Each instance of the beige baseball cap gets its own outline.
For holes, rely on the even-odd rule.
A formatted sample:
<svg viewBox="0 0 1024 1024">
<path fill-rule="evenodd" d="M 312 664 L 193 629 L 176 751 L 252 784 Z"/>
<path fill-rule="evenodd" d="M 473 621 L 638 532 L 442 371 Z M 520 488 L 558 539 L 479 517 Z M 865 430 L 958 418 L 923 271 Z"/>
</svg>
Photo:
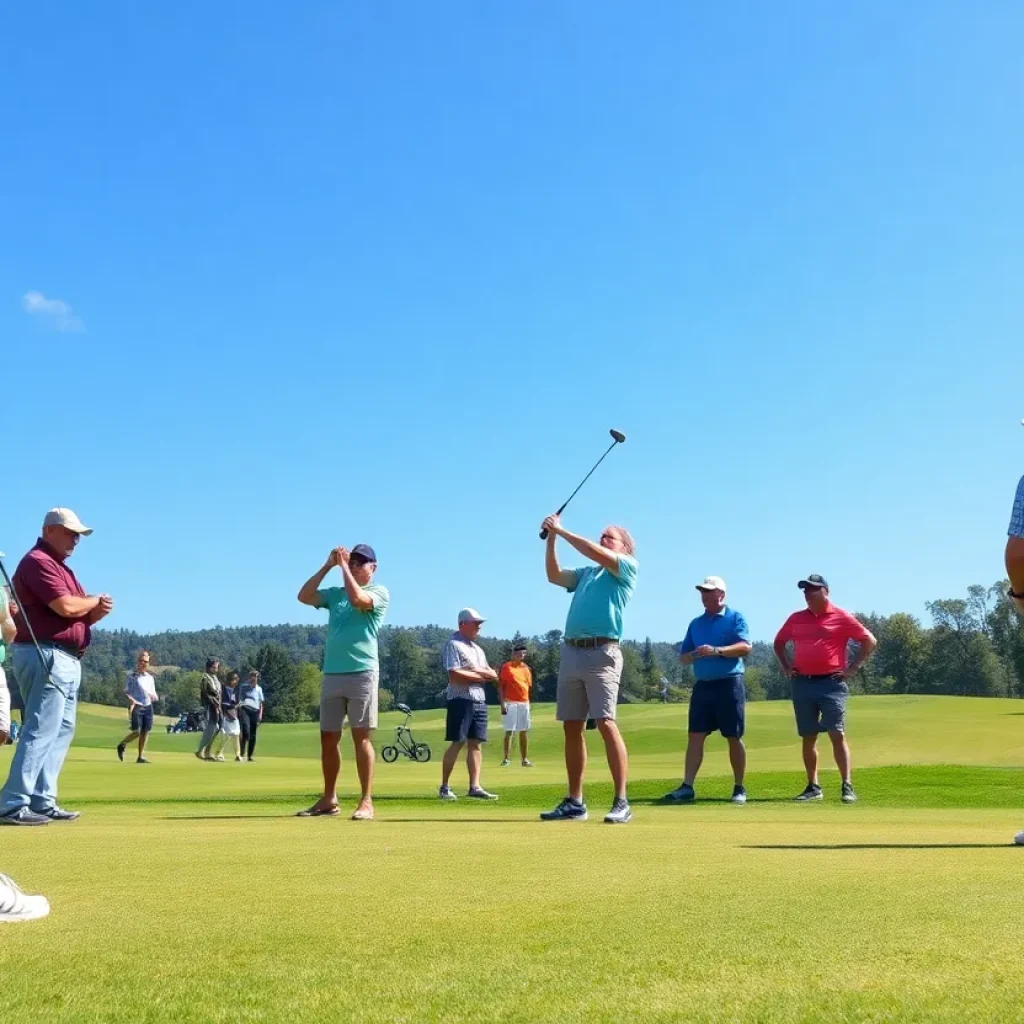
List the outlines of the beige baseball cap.
<svg viewBox="0 0 1024 1024">
<path fill-rule="evenodd" d="M 719 590 L 723 592 L 727 590 L 725 580 L 718 576 L 708 576 L 701 582 L 696 585 L 696 589 L 701 590 Z"/>
<path fill-rule="evenodd" d="M 43 522 L 43 526 L 61 526 L 78 534 L 87 536 L 92 534 L 93 529 L 84 525 L 73 510 L 63 507 L 56 507 L 47 512 Z"/>
</svg>

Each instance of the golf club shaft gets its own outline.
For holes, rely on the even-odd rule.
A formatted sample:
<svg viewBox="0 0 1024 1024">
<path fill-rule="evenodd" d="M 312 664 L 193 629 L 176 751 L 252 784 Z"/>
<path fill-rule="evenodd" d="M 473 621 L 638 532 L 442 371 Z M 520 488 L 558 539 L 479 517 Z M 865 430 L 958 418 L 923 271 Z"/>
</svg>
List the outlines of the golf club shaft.
<svg viewBox="0 0 1024 1024">
<path fill-rule="evenodd" d="M 607 455 L 619 442 L 616 438 L 595 464 L 572 493 L 560 507 L 555 514 L 560 515 Z M 545 540 L 548 535 L 548 530 L 543 529 L 540 533 L 540 539 Z"/>
<path fill-rule="evenodd" d="M 62 695 L 67 696 L 66 691 L 52 679 L 52 667 L 48 664 L 39 644 L 27 613 L 26 609 L 17 592 L 12 579 L 3 563 L 2 557 L 0 557 L 0 573 L 11 596 L 17 605 L 43 670 L 49 681 Z"/>
</svg>

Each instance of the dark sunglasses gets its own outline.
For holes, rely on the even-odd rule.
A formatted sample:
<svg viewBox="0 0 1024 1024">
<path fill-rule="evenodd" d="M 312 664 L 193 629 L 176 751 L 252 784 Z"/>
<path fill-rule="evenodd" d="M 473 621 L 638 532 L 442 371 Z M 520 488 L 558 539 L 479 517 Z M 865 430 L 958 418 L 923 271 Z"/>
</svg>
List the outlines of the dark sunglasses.
<svg viewBox="0 0 1024 1024">
<path fill-rule="evenodd" d="M 357 556 L 353 557 L 350 556 L 349 563 L 351 567 L 361 567 L 371 563 L 366 559 Z"/>
</svg>

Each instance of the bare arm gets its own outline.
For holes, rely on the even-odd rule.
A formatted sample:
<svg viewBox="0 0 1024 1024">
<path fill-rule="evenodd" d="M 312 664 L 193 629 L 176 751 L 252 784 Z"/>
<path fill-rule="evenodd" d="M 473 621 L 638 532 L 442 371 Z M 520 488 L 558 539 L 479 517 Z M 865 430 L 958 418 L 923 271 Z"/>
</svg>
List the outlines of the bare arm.
<svg viewBox="0 0 1024 1024">
<path fill-rule="evenodd" d="M 575 574 L 570 570 L 562 570 L 557 557 L 556 548 L 557 534 L 553 531 L 549 531 L 546 541 L 546 557 L 545 561 L 547 578 L 550 583 L 568 589 L 575 584 Z"/>
<path fill-rule="evenodd" d="M 544 520 L 543 527 L 549 531 L 548 537 L 549 551 L 553 551 L 553 536 L 561 536 L 582 555 L 618 577 L 619 571 L 619 554 L 581 536 L 572 533 L 561 526 L 558 516 L 554 515 Z M 551 576 L 549 571 L 549 581 Z"/>
<path fill-rule="evenodd" d="M 0 588 L 0 637 L 5 645 L 10 645 L 13 641 L 16 635 L 16 626 L 10 613 L 10 607 L 5 595 L 5 591 Z"/>
<path fill-rule="evenodd" d="M 321 607 L 318 589 L 328 573 L 337 563 L 335 559 L 335 553 L 333 549 L 327 560 L 321 568 L 303 584 L 297 596 L 299 602 L 315 608 Z"/>
<path fill-rule="evenodd" d="M 109 595 L 103 594 L 98 596 L 98 603 L 95 608 L 84 617 L 84 621 L 89 625 L 93 625 L 108 615 L 112 609 L 113 602 Z"/>
<path fill-rule="evenodd" d="M 793 675 L 793 669 L 789 662 L 786 647 L 787 640 L 777 637 L 773 645 L 773 649 L 778 662 L 785 676 L 790 677 Z"/>
<path fill-rule="evenodd" d="M 878 643 L 874 635 L 869 632 L 864 639 L 859 641 L 859 649 L 857 655 L 844 672 L 844 676 L 848 677 L 853 675 L 870 657 L 876 648 Z"/>
<path fill-rule="evenodd" d="M 70 595 L 65 595 L 49 602 L 49 608 L 61 617 L 71 619 L 83 619 L 99 607 L 101 600 L 101 596 L 86 596 L 82 597 Z"/>
<path fill-rule="evenodd" d="M 346 592 L 351 606 L 362 611 L 370 611 L 374 606 L 373 599 L 357 582 L 352 575 L 346 552 L 346 556 L 340 561 L 340 567 L 343 573 Z"/>
<path fill-rule="evenodd" d="M 483 670 L 467 669 L 448 669 L 448 675 L 449 681 L 453 683 L 463 685 L 496 681 L 496 674 L 493 669 L 488 668 Z"/>
</svg>

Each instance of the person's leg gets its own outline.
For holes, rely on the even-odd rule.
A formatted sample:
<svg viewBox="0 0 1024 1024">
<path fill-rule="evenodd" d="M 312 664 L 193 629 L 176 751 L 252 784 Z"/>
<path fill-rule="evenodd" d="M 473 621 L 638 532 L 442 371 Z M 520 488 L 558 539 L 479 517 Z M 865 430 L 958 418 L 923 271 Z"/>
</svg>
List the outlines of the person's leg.
<svg viewBox="0 0 1024 1024">
<path fill-rule="evenodd" d="M 818 768 L 817 734 L 801 736 L 803 761 L 809 785 L 818 785 Z"/>
<path fill-rule="evenodd" d="M 140 731 L 132 729 L 119 744 L 118 747 L 125 748 L 140 737 Z"/>
<path fill-rule="evenodd" d="M 361 791 L 361 797 L 357 809 L 372 809 L 372 788 L 375 754 L 371 736 L 372 729 L 368 726 L 360 727 L 352 726 L 351 730 L 357 770 Z"/>
<path fill-rule="evenodd" d="M 480 781 L 482 754 L 479 740 L 474 738 L 467 739 L 467 749 L 466 760 L 469 778 L 469 790 L 475 790 L 480 788 Z"/>
<path fill-rule="evenodd" d="M 508 762 L 510 754 L 513 731 L 504 731 L 503 748 L 503 760 Z"/>
<path fill-rule="evenodd" d="M 151 730 L 145 729 L 140 732 L 138 738 L 138 757 L 140 760 L 144 758 L 146 746 Z"/>
<path fill-rule="evenodd" d="M 323 780 L 323 793 L 316 806 L 322 808 L 336 807 L 338 803 L 337 792 L 337 782 L 340 772 L 341 765 L 340 746 L 341 730 L 326 732 L 322 731 L 320 735 L 321 753 L 321 764 Z"/>
<path fill-rule="evenodd" d="M 10 732 L 10 712 L 11 706 L 9 688 L 6 681 L 6 677 L 3 668 L 0 666 L 0 747 L 6 745 Z"/>
<path fill-rule="evenodd" d="M 246 757 L 251 761 L 253 759 L 257 738 L 258 729 L 260 725 L 259 711 L 255 709 L 249 709 L 249 733 Z"/>
<path fill-rule="evenodd" d="M 604 741 L 607 760 L 612 777 L 616 799 L 626 799 L 628 775 L 628 756 L 627 749 L 616 722 L 607 718 L 597 718 L 597 727 Z"/>
<path fill-rule="evenodd" d="M 219 723 L 215 712 L 210 709 L 206 709 L 205 716 L 204 727 L 197 752 L 199 756 L 205 759 L 212 757 L 212 745 L 219 732 Z"/>
<path fill-rule="evenodd" d="M 521 760 L 525 763 L 528 759 L 528 739 L 529 729 L 524 729 L 519 732 L 519 741 Z"/>
<path fill-rule="evenodd" d="M 576 801 L 583 802 L 583 783 L 587 759 L 587 751 L 584 733 L 585 720 L 563 721 L 563 727 L 565 746 L 564 754 L 568 780 L 569 796 Z"/>
<path fill-rule="evenodd" d="M 35 784 L 50 746 L 58 733 L 63 713 L 64 698 L 49 681 L 33 647 L 17 645 L 12 648 L 12 665 L 14 680 L 19 689 L 23 709 L 20 739 L 13 756 L 6 781 L 0 793 L 0 814 L 10 813 L 22 807 L 28 807 Z"/>
<path fill-rule="evenodd" d="M 849 747 L 844 732 L 831 730 L 829 734 L 837 767 L 840 773 L 843 782 L 851 782 L 852 762 Z"/>
<path fill-rule="evenodd" d="M 65 692 L 60 704 L 61 720 L 57 733 L 47 752 L 30 798 L 30 809 L 37 812 L 47 812 L 57 806 L 57 785 L 60 772 L 71 744 L 75 729 L 79 690 L 81 679 L 81 661 L 58 650 L 53 650 L 54 660 L 51 675 L 53 681 Z"/>
<path fill-rule="evenodd" d="M 248 741 L 249 729 L 249 723 L 248 708 L 239 707 L 239 718 L 240 736 L 239 740 L 240 756 L 244 757 Z"/>
<path fill-rule="evenodd" d="M 448 787 L 451 774 L 458 759 L 459 754 L 465 743 L 457 740 L 451 742 L 444 754 L 442 760 L 442 776 L 441 783 L 442 787 Z"/>
<path fill-rule="evenodd" d="M 729 759 L 734 775 L 734 784 L 740 786 L 744 785 L 746 762 L 746 753 L 744 744 L 740 737 L 726 737 L 729 749 Z"/>
<path fill-rule="evenodd" d="M 689 732 L 685 758 L 685 763 L 683 783 L 692 787 L 702 762 L 704 754 L 704 749 L 707 733 L 699 732 Z"/>
</svg>

